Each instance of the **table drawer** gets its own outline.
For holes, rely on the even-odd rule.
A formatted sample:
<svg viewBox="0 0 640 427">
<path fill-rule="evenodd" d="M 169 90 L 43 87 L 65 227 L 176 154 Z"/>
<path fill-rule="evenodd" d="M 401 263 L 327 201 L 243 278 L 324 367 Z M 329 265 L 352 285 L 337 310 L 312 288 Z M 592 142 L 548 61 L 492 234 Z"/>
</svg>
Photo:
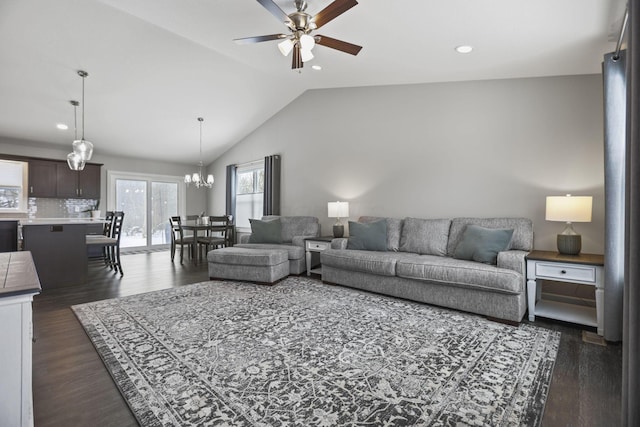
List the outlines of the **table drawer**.
<svg viewBox="0 0 640 427">
<path fill-rule="evenodd" d="M 308 241 L 310 240 L 306 241 L 306 248 L 307 250 L 316 251 L 322 251 L 330 248 L 331 246 L 331 242 L 313 241 Z"/>
<path fill-rule="evenodd" d="M 584 266 L 576 266 L 564 264 L 550 263 L 536 263 L 535 270 L 536 276 L 540 278 L 547 278 L 551 280 L 555 279 L 562 280 L 567 280 L 594 283 L 596 282 L 596 267 Z"/>
</svg>

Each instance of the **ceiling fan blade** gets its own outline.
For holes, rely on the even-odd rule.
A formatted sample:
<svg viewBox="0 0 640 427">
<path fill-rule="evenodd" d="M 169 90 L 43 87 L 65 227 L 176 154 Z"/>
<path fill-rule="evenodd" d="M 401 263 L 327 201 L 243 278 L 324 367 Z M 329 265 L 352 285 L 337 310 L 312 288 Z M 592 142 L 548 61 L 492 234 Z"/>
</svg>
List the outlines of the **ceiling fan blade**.
<svg viewBox="0 0 640 427">
<path fill-rule="evenodd" d="M 260 4 L 279 20 L 288 25 L 292 23 L 291 20 L 285 12 L 275 3 L 271 0 L 257 0 Z"/>
<path fill-rule="evenodd" d="M 316 44 L 324 46 L 344 52 L 355 56 L 359 53 L 363 46 L 360 46 L 322 35 L 318 35 L 314 37 L 316 38 Z"/>
<path fill-rule="evenodd" d="M 299 43 L 295 43 L 293 50 L 292 61 L 292 69 L 298 69 L 303 68 L 303 63 L 301 53 L 301 49 Z"/>
<path fill-rule="evenodd" d="M 316 25 L 316 29 L 321 27 L 345 12 L 359 3 L 355 0 L 335 0 L 324 9 L 319 12 L 313 19 Z"/>
<path fill-rule="evenodd" d="M 270 35 L 258 36 L 235 39 L 233 40 L 238 44 L 248 44 L 261 42 L 268 41 L 283 39 L 288 37 L 290 37 L 284 34 L 274 34 Z"/>
</svg>

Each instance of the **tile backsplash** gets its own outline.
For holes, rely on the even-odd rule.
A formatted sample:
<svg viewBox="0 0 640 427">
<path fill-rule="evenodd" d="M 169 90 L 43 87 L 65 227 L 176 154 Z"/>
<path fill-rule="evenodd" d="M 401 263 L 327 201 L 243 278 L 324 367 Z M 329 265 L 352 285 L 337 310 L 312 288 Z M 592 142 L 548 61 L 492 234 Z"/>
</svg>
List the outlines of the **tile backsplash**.
<svg viewBox="0 0 640 427">
<path fill-rule="evenodd" d="M 65 199 L 43 198 L 28 198 L 28 219 L 45 218 L 83 218 L 91 216 L 89 209 L 96 205 L 97 201 L 92 199 Z"/>
</svg>

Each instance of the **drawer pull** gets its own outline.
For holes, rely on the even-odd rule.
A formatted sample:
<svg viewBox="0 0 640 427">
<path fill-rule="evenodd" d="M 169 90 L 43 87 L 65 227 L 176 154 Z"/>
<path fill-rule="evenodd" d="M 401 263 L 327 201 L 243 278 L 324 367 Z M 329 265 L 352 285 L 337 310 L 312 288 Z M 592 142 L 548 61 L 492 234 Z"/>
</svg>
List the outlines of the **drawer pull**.
<svg viewBox="0 0 640 427">
<path fill-rule="evenodd" d="M 565 274 L 568 272 L 565 270 L 561 270 L 561 274 Z"/>
</svg>

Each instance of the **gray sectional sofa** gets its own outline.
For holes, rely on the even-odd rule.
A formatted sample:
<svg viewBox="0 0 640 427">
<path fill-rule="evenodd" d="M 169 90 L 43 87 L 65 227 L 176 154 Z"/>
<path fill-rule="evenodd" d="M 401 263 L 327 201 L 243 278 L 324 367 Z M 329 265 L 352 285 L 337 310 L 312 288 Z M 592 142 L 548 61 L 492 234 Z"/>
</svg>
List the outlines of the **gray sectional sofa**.
<svg viewBox="0 0 640 427">
<path fill-rule="evenodd" d="M 281 243 L 250 243 L 251 238 L 251 234 L 240 235 L 240 242 L 233 247 L 237 248 L 260 249 L 277 249 L 286 250 L 288 254 L 289 264 L 289 274 L 300 274 L 306 271 L 305 242 L 305 238 L 312 237 L 318 237 L 320 234 L 320 226 L 318 218 L 309 216 L 264 216 L 261 221 L 267 221 L 279 219 L 281 224 Z"/>
<path fill-rule="evenodd" d="M 533 247 L 533 229 L 531 220 L 523 218 L 461 218 L 432 220 L 409 218 L 405 219 L 361 217 L 359 223 L 378 223 L 382 219 L 386 220 L 386 251 L 356 250 L 348 248 L 348 239 L 333 239 L 332 248 L 321 253 L 322 281 L 465 311 L 513 322 L 520 322 L 526 311 L 526 285 L 525 256 Z M 497 253 L 494 265 L 469 259 L 460 259 L 461 247 L 468 243 L 467 225 L 469 230 L 482 229 L 513 231 L 506 249 Z"/>
</svg>

